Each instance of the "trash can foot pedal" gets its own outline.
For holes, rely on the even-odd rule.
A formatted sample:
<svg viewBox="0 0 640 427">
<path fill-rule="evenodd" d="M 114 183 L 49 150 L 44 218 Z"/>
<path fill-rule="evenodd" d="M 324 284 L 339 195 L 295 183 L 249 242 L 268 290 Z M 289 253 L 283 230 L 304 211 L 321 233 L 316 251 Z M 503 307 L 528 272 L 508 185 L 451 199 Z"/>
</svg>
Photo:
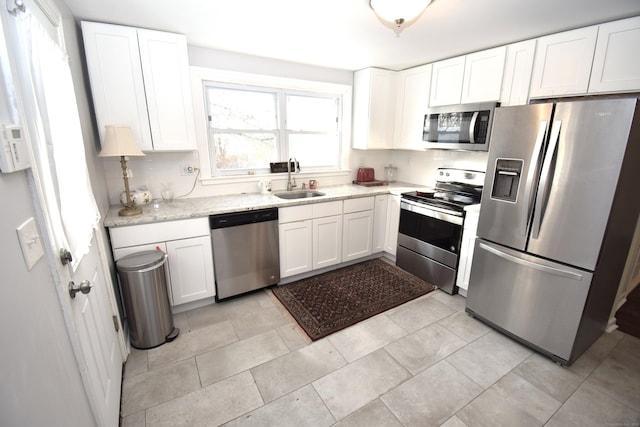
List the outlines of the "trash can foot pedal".
<svg viewBox="0 0 640 427">
<path fill-rule="evenodd" d="M 180 331 L 179 328 L 176 328 L 174 327 L 170 334 L 166 336 L 166 342 L 170 342 L 174 340 L 178 336 Z"/>
</svg>

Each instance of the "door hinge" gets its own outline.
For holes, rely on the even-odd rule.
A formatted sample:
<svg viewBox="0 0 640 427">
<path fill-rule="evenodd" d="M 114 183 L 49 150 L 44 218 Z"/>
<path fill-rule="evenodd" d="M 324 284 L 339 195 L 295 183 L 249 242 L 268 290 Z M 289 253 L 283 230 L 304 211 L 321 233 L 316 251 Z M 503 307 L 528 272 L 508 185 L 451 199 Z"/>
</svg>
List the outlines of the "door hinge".
<svg viewBox="0 0 640 427">
<path fill-rule="evenodd" d="M 112 317 L 115 330 L 117 332 L 119 331 L 120 327 L 118 319 L 119 318 L 115 315 L 112 316 Z"/>
</svg>

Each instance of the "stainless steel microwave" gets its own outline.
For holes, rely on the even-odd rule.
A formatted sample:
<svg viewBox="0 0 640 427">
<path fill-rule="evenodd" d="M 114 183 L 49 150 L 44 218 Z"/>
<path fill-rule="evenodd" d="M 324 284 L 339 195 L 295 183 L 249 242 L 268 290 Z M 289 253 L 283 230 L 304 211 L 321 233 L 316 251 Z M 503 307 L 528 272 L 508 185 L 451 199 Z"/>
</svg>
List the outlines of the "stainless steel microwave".
<svg viewBox="0 0 640 427">
<path fill-rule="evenodd" d="M 424 119 L 423 136 L 424 145 L 426 149 L 444 149 L 461 150 L 484 151 L 488 150 L 493 114 L 499 103 L 480 103 L 476 104 L 464 104 L 433 108 L 429 110 Z"/>
</svg>

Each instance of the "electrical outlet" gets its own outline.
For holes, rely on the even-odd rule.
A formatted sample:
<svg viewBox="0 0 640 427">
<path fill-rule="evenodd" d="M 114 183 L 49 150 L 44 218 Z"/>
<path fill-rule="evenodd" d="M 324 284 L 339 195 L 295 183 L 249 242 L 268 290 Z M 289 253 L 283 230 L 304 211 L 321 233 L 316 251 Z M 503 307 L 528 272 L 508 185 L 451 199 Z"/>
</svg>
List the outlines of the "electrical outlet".
<svg viewBox="0 0 640 427">
<path fill-rule="evenodd" d="M 188 176 L 195 175 L 198 170 L 198 168 L 192 164 L 183 164 L 181 168 L 181 174 L 184 176 Z"/>
</svg>

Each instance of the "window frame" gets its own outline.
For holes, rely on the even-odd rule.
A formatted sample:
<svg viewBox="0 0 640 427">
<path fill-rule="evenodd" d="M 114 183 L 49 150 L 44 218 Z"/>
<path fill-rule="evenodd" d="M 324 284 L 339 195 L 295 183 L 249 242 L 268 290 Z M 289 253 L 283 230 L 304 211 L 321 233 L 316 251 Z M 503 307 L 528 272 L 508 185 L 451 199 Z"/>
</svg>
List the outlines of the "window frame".
<svg viewBox="0 0 640 427">
<path fill-rule="evenodd" d="M 348 151 L 350 147 L 351 123 L 352 89 L 351 85 L 287 78 L 272 76 L 196 67 L 191 67 L 191 82 L 196 124 L 196 134 L 200 166 L 200 181 L 204 186 L 209 183 L 255 181 L 255 171 L 249 170 L 247 174 L 229 174 L 213 175 L 211 164 L 211 154 L 209 144 L 209 134 L 208 109 L 205 91 L 205 84 L 210 83 L 238 88 L 279 89 L 292 94 L 298 94 L 312 96 L 335 96 L 341 98 L 339 115 L 341 123 L 339 131 L 339 145 L 340 157 L 337 164 L 337 168 L 328 169 L 324 168 L 316 170 L 302 167 L 304 171 L 313 171 L 315 175 L 324 174 L 339 174 L 348 173 Z M 264 175 L 261 169 L 258 175 Z"/>
</svg>

